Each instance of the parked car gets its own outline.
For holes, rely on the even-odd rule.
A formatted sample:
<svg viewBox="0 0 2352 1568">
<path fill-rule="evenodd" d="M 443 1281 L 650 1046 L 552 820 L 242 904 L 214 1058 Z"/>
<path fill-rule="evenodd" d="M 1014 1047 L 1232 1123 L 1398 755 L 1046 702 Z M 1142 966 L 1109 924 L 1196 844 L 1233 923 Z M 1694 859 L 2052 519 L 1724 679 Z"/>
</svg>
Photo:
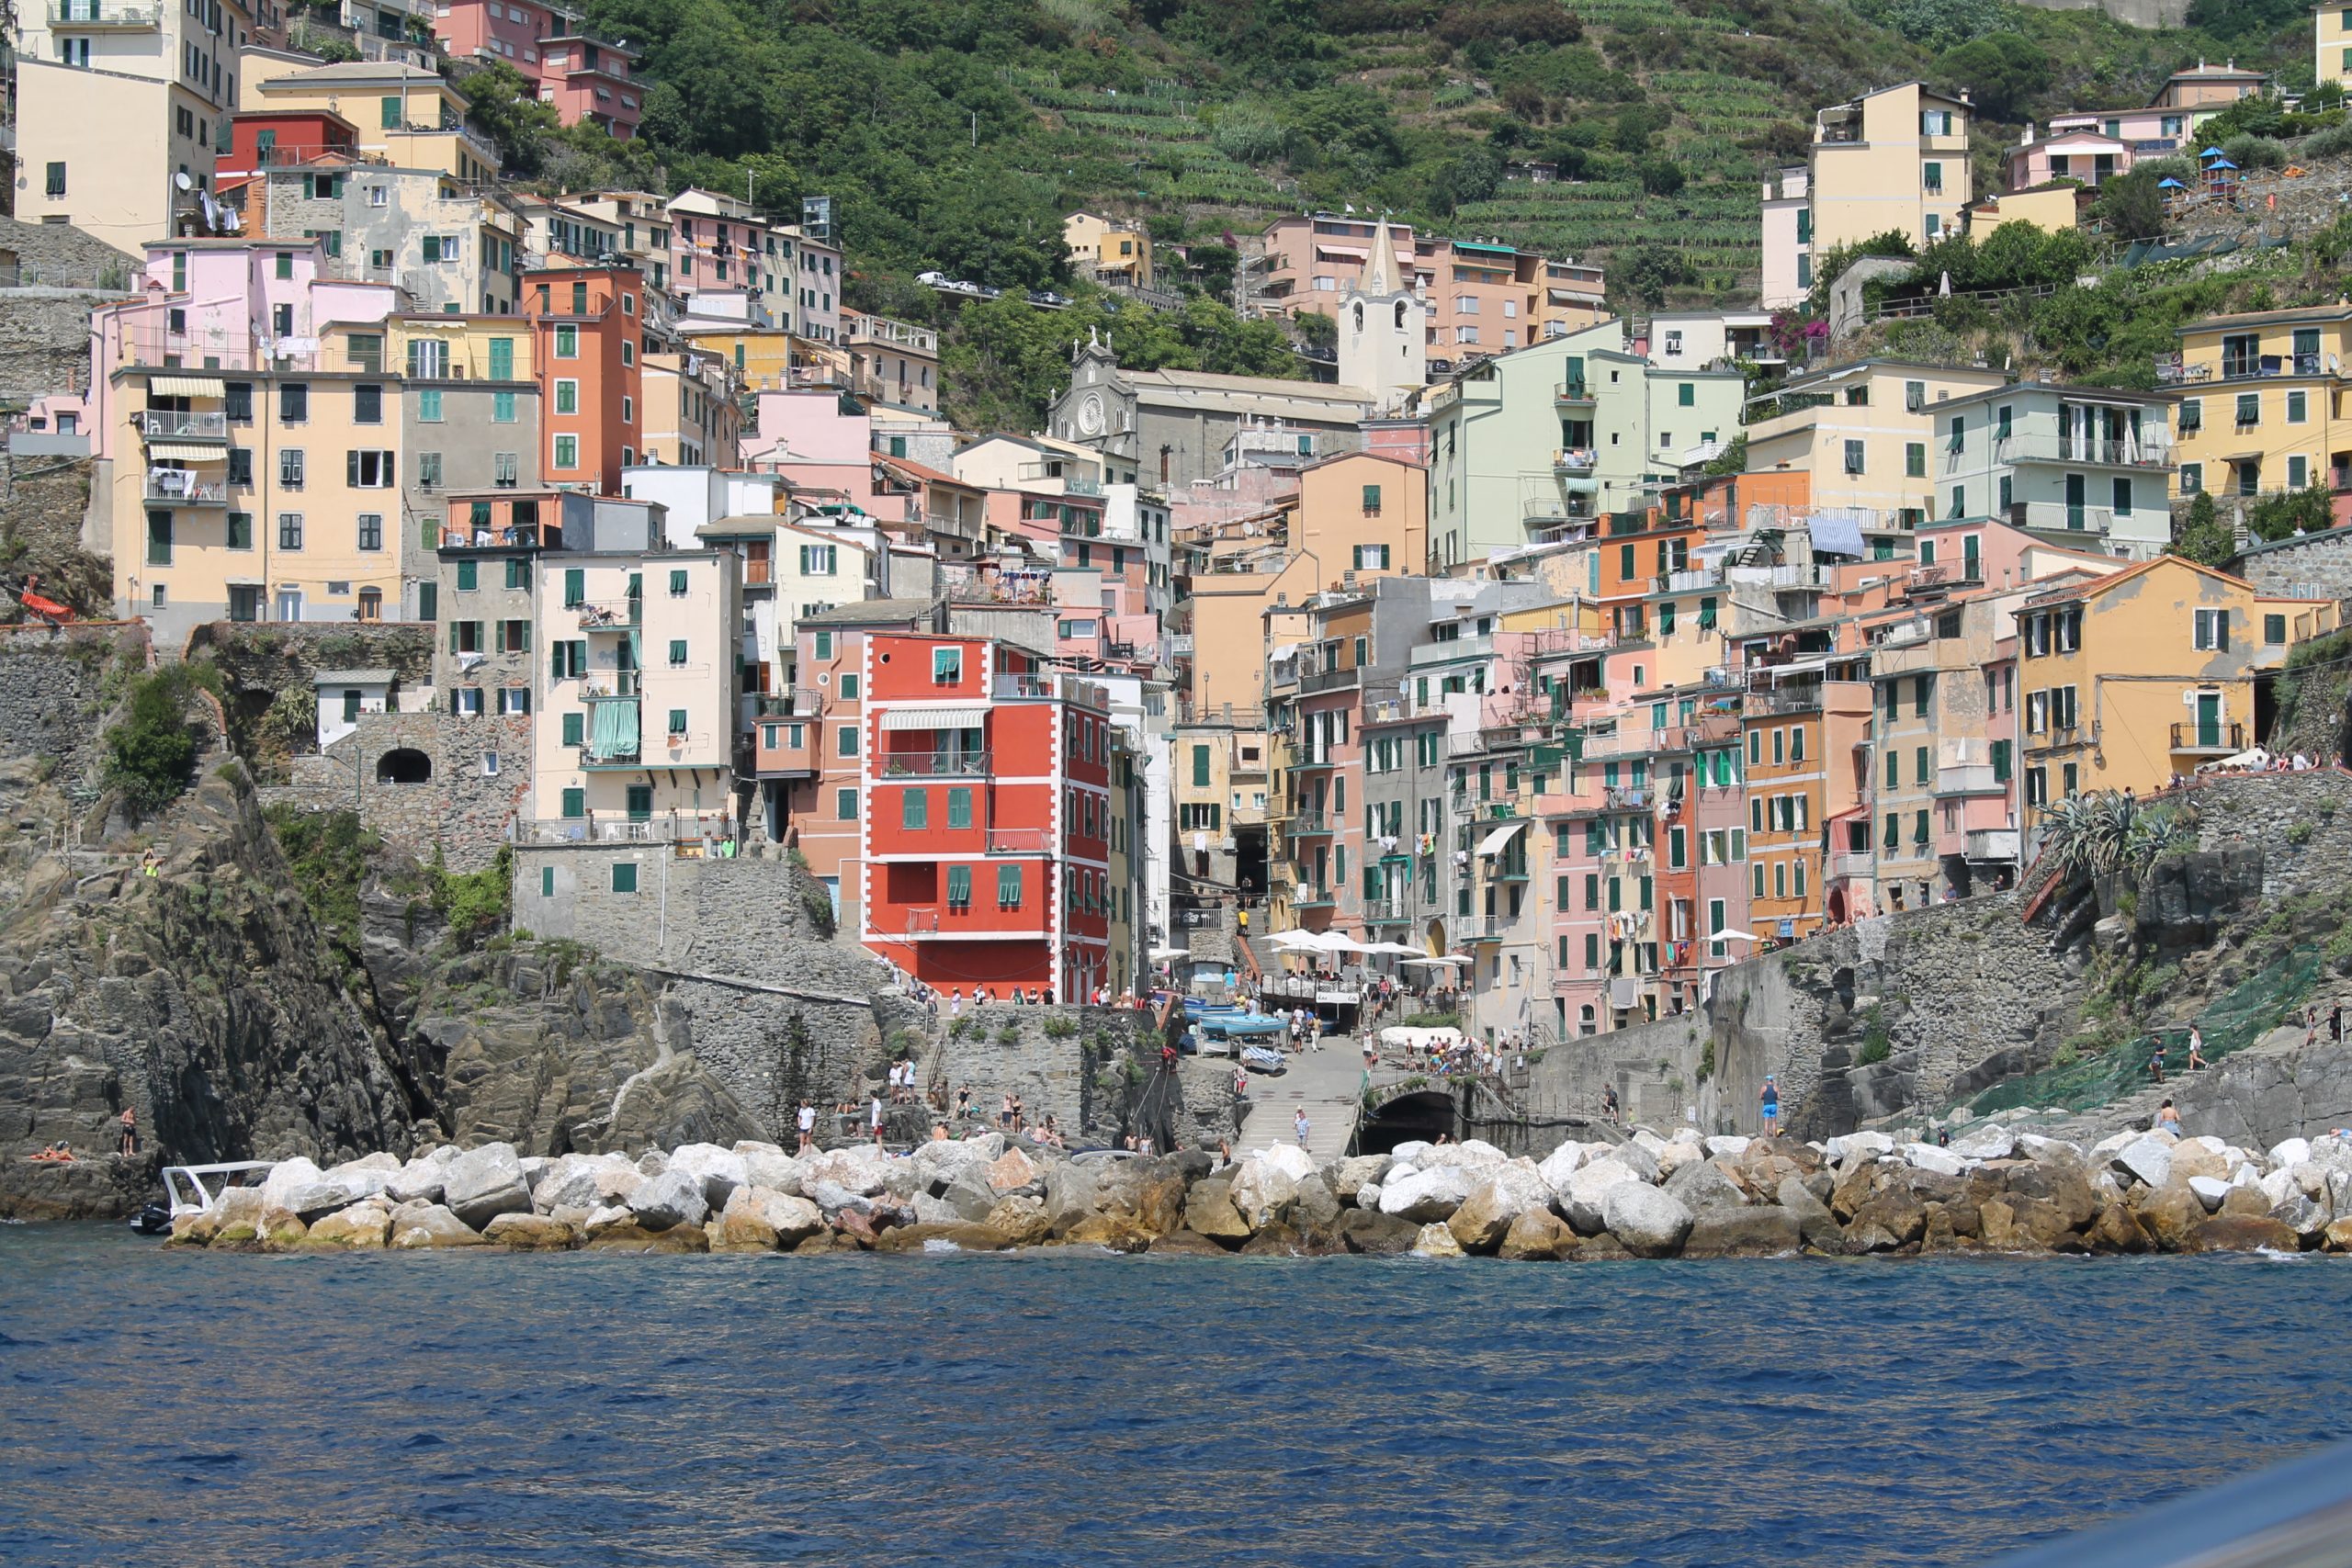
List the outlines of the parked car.
<svg viewBox="0 0 2352 1568">
<path fill-rule="evenodd" d="M 929 270 L 919 273 L 916 279 L 919 285 L 933 288 L 940 288 L 947 286 L 950 281 L 944 273 L 935 270 Z"/>
<path fill-rule="evenodd" d="M 1044 308 L 1057 309 L 1066 308 L 1075 302 L 1071 299 L 1051 290 L 1031 291 L 1027 297 L 1031 303 Z"/>
</svg>

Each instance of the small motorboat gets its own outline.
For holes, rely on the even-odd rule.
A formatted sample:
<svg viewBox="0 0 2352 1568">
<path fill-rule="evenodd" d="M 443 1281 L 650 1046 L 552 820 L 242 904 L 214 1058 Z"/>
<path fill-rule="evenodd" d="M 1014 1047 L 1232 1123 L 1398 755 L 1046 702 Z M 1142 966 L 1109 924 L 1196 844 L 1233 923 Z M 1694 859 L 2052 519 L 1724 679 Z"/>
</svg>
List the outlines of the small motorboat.
<svg viewBox="0 0 2352 1568">
<path fill-rule="evenodd" d="M 243 1161 L 204 1165 L 167 1167 L 162 1173 L 165 1201 L 147 1204 L 128 1222 L 136 1234 L 146 1235 L 168 1235 L 179 1216 L 204 1213 L 215 1206 L 219 1194 L 233 1187 L 258 1185 L 274 1167 L 272 1161 Z"/>
<path fill-rule="evenodd" d="M 1279 1076 L 1286 1071 L 1287 1061 L 1282 1053 L 1263 1046 L 1249 1046 L 1240 1053 L 1240 1064 L 1245 1070 L 1263 1076 Z"/>
<path fill-rule="evenodd" d="M 160 1203 L 149 1203 L 130 1217 L 128 1223 L 134 1232 L 142 1235 L 168 1235 L 172 1229 L 173 1220 L 170 1211 Z"/>
</svg>

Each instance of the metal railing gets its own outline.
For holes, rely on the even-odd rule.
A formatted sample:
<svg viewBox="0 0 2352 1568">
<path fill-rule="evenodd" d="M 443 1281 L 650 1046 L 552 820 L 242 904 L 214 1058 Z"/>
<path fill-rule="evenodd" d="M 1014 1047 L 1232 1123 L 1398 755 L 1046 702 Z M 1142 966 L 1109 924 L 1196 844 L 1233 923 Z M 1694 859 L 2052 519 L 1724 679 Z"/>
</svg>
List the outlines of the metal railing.
<svg viewBox="0 0 2352 1568">
<path fill-rule="evenodd" d="M 725 813 L 674 810 L 636 816 L 619 812 L 589 812 L 579 818 L 551 819 L 514 818 L 508 824 L 507 838 L 516 844 L 564 844 L 647 842 L 680 843 L 733 839 L 737 833 L 737 823 Z"/>
<path fill-rule="evenodd" d="M 1367 922 L 1381 924 L 1408 923 L 1414 919 L 1410 900 L 1391 899 L 1366 899 L 1363 908 L 1363 917 Z"/>
<path fill-rule="evenodd" d="M 1995 442 L 1995 460 L 2006 463 L 2030 459 L 2114 467 L 2169 468 L 2175 460 L 2169 444 L 2146 437 L 2109 439 L 2061 434 L 2056 436 L 2013 436 Z"/>
<path fill-rule="evenodd" d="M 2197 751 L 2215 751 L 2234 753 L 2245 750 L 2245 731 L 2243 723 L 2224 723 L 2175 722 L 2170 727 L 2170 749 L 2176 752 Z"/>
<path fill-rule="evenodd" d="M 642 626 L 642 598 L 630 598 L 623 601 L 590 602 L 566 607 L 576 611 L 582 630 L 624 630 Z"/>
<path fill-rule="evenodd" d="M 986 830 L 986 852 L 991 854 L 1023 854 L 1049 852 L 1053 847 L 1050 831 L 1041 828 L 1001 828 L 992 826 Z"/>
<path fill-rule="evenodd" d="M 176 439 L 192 438 L 226 439 L 227 428 L 226 412 L 181 412 L 167 411 L 149 410 L 137 416 L 137 424 L 142 435 L 151 439 Z"/>
<path fill-rule="evenodd" d="M 1555 384 L 1555 400 L 1559 402 L 1581 402 L 1593 400 L 1593 394 L 1588 382 L 1581 379 L 1572 379 Z"/>
<path fill-rule="evenodd" d="M 52 0 L 48 9 L 51 28 L 151 28 L 160 26 L 162 12 L 160 4 L 143 4 L 137 0 Z"/>
<path fill-rule="evenodd" d="M 917 777 L 976 777 L 989 773 L 990 753 L 984 749 L 977 751 L 943 749 L 934 750 L 882 752 L 875 760 L 877 778 L 889 779 Z"/>
<path fill-rule="evenodd" d="M 159 485 L 152 473 L 143 487 L 144 500 L 148 503 L 164 506 L 224 505 L 227 500 L 227 486 L 220 482 L 190 481 L 168 486 Z"/>
<path fill-rule="evenodd" d="M 1300 812 L 1287 818 L 1286 832 L 1292 838 L 1306 836 L 1327 836 L 1334 830 L 1321 812 Z"/>
<path fill-rule="evenodd" d="M 1298 688 L 1302 694 L 1355 687 L 1361 677 L 1361 669 L 1351 667 L 1317 671 L 1299 677 Z"/>
<path fill-rule="evenodd" d="M 821 694 L 815 689 L 794 687 L 782 694 L 758 695 L 753 698 L 755 717 L 763 718 L 812 717 L 820 712 Z"/>
</svg>

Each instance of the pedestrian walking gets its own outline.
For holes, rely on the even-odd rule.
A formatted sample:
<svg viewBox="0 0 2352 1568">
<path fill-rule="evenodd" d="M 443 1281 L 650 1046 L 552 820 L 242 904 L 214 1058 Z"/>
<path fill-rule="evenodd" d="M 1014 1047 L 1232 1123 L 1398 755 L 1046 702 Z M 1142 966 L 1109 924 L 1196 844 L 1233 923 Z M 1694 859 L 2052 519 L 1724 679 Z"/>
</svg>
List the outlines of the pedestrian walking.
<svg viewBox="0 0 2352 1568">
<path fill-rule="evenodd" d="M 804 1155 L 813 1153 L 815 1146 L 813 1133 L 817 1114 L 810 1100 L 802 1099 L 796 1117 L 798 1138 L 797 1153 Z"/>
<path fill-rule="evenodd" d="M 967 1119 L 971 1113 L 972 1090 L 967 1081 L 958 1089 L 956 1098 L 956 1114 L 958 1120 Z"/>
<path fill-rule="evenodd" d="M 873 1142 L 877 1146 L 882 1145 L 885 1117 L 884 1102 L 878 1093 L 870 1097 L 869 1117 Z"/>
<path fill-rule="evenodd" d="M 1303 1107 L 1295 1111 L 1295 1128 L 1297 1145 L 1302 1150 L 1307 1147 L 1310 1131 L 1310 1122 Z"/>
</svg>

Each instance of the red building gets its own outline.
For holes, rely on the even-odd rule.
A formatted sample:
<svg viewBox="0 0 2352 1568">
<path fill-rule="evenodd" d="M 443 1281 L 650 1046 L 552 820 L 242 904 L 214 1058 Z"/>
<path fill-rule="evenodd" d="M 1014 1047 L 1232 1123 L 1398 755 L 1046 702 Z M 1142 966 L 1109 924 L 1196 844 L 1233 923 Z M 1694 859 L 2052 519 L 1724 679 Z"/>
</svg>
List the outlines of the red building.
<svg viewBox="0 0 2352 1568">
<path fill-rule="evenodd" d="M 540 479 L 553 485 L 594 484 L 605 495 L 621 493 L 620 469 L 636 462 L 644 443 L 642 367 L 644 291 L 640 273 L 629 267 L 584 267 L 537 270 L 523 276 L 523 310 L 537 332 L 536 370 L 541 394 L 542 449 Z"/>
<path fill-rule="evenodd" d="M 1103 691 L 1077 678 L 1046 671 L 1026 651 L 980 637 L 876 633 L 865 638 L 861 938 L 868 946 L 940 990 L 1046 986 L 1061 1000 L 1084 994 L 1107 976 L 1111 888 L 1109 875 L 1111 721 Z"/>
<path fill-rule="evenodd" d="M 231 120 L 231 148 L 216 157 L 215 189 L 224 197 L 266 168 L 297 166 L 325 161 L 347 164 L 359 161 L 356 126 L 339 115 L 323 109 L 242 111 Z"/>
</svg>

